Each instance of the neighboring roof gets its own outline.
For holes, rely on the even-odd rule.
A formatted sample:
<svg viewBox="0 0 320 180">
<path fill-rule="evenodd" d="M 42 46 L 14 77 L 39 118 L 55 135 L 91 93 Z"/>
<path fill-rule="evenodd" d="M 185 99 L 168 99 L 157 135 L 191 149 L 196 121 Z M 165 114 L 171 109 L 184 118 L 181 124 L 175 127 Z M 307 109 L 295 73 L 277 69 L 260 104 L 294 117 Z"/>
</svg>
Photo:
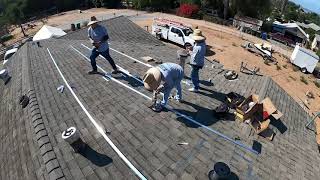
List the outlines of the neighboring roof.
<svg viewBox="0 0 320 180">
<path fill-rule="evenodd" d="M 38 41 L 51 38 L 52 37 L 60 37 L 66 35 L 66 34 L 62 29 L 46 25 L 45 25 L 34 35 L 33 40 L 34 41 Z"/>
<path fill-rule="evenodd" d="M 317 25 L 313 23 L 307 24 L 299 22 L 294 22 L 301 27 L 303 27 L 305 29 L 309 29 L 310 28 L 316 31 L 320 31 L 320 27 Z"/>
<path fill-rule="evenodd" d="M 320 31 L 320 27 L 317 25 L 313 23 L 309 24 L 308 23 L 309 28 L 310 28 L 316 31 Z"/>
<path fill-rule="evenodd" d="M 131 163 L 148 179 L 207 179 L 209 171 L 213 169 L 213 164 L 220 161 L 227 163 L 235 174 L 241 179 L 312 179 L 317 179 L 320 175 L 318 165 L 320 161 L 314 133 L 305 129 L 305 123 L 311 117 L 280 87 L 268 77 L 239 74 L 239 81 L 226 81 L 219 64 L 206 62 L 206 66 L 201 70 L 201 92 L 196 94 L 186 90 L 191 86 L 182 84 L 184 102 L 180 104 L 171 99 L 169 104 L 178 112 L 192 118 L 206 127 L 201 127 L 169 111 L 155 113 L 149 107 L 152 103 L 132 89 L 151 97 L 152 93 L 145 90 L 141 83 L 127 75 L 113 75 L 117 82 L 100 75 L 87 75 L 91 67 L 87 59 L 91 52 L 82 45 L 91 46 L 86 36 L 81 40 L 71 40 L 76 36 L 72 33 L 60 39 L 42 40 L 39 47 L 34 43 L 28 42 L 19 50 L 12 60 L 6 64 L 13 79 L 5 86 L 0 82 L 0 162 L 0 175 L 1 179 L 137 179 L 134 173 L 119 157 L 100 133 L 106 131 L 106 135 Z M 109 27 L 111 54 L 116 63 L 136 77 L 142 77 L 148 68 L 134 60 L 144 56 L 149 56 L 164 62 L 176 62 L 176 47 L 161 45 L 142 29 L 136 29 L 136 25 L 120 23 L 127 20 L 123 17 L 118 21 L 110 20 L 113 24 Z M 280 121 L 273 122 L 274 130 L 277 134 L 272 142 L 255 135 L 247 124 L 235 122 L 232 113 L 222 118 L 213 114 L 213 110 L 224 101 L 225 95 L 232 91 L 248 96 L 253 93 L 259 94 L 260 98 L 269 97 L 275 105 L 284 115 Z M 82 155 L 74 153 L 70 145 L 61 139 L 61 132 L 72 125 L 79 130 L 81 137 L 90 147 Z M 218 136 L 209 129 L 218 131 L 232 139 L 249 146 L 261 147 L 261 155 L 255 155 Z M 27 94 L 30 98 L 30 104 L 23 110 L 17 101 L 22 94 Z M 108 62 L 99 57 L 97 62 L 99 66 L 109 72 L 112 70 Z M 85 113 L 90 113 L 101 128 L 97 130 Z M 135 37 L 120 33 L 129 29 Z M 188 76 L 192 69 L 187 65 L 184 73 Z M 63 93 L 57 92 L 57 87 L 65 85 Z M 75 93 L 84 106 L 79 105 L 74 95 Z M 68 81 L 73 94 L 65 84 L 64 80 Z M 85 29 L 76 33 L 85 34 Z M 133 38 L 124 42 L 127 37 Z M 149 63 L 155 67 L 155 62 Z M 60 73 L 65 76 L 63 80 Z M 86 112 L 81 107 L 87 108 Z M 56 65 L 51 58 L 55 59 Z M 213 84 L 209 83 L 210 78 Z"/>
<path fill-rule="evenodd" d="M 288 28 L 296 28 L 308 39 L 309 39 L 309 35 L 296 23 L 286 23 L 282 24 L 274 23 L 274 25 L 283 27 Z"/>
<path fill-rule="evenodd" d="M 242 21 L 247 23 L 256 25 L 261 26 L 262 26 L 263 23 L 264 22 L 258 19 L 253 18 L 245 16 L 241 16 L 237 15 L 234 17 L 234 20 Z"/>
<path fill-rule="evenodd" d="M 123 16 L 118 17 L 103 21 L 100 21 L 99 24 L 105 26 L 107 29 L 109 35 L 110 41 L 127 42 L 134 42 L 150 44 L 155 45 L 163 45 L 163 43 L 159 41 L 154 37 L 150 35 L 147 31 L 143 30 L 137 25 L 128 19 Z M 62 39 L 79 40 L 86 40 L 88 36 L 87 30 L 86 29 L 82 29 L 73 32 L 69 32 L 67 36 L 63 37 L 60 38 Z M 140 31 L 138 34 L 135 32 Z M 118 24 L 115 27 L 114 24 Z"/>
<path fill-rule="evenodd" d="M 315 33 L 315 38 L 319 43 L 320 39 L 320 35 L 316 34 Z"/>
<path fill-rule="evenodd" d="M 308 24 L 303 23 L 299 22 L 295 22 L 297 25 L 306 29 L 310 28 L 309 27 Z"/>
</svg>

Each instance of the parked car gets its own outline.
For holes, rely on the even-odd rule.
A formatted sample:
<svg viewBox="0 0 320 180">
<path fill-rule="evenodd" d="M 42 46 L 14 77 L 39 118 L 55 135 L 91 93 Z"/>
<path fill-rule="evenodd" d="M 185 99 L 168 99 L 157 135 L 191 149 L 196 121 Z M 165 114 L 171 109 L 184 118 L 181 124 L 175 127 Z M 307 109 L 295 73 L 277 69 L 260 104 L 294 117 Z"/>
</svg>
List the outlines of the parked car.
<svg viewBox="0 0 320 180">
<path fill-rule="evenodd" d="M 3 65 L 7 63 L 10 58 L 11 57 L 17 52 L 18 48 L 13 48 L 11 49 L 6 51 L 5 55 L 4 56 L 4 60 Z"/>
<path fill-rule="evenodd" d="M 295 45 L 295 42 L 291 39 L 285 36 L 284 34 L 278 32 L 276 33 L 272 33 L 270 37 L 270 39 L 272 39 L 282 43 L 288 46 L 291 45 Z"/>
<path fill-rule="evenodd" d="M 188 46 L 192 46 L 194 45 L 194 41 L 192 38 L 193 29 L 188 26 L 184 25 L 181 23 L 165 19 L 159 18 L 155 18 L 152 27 L 152 34 L 158 38 L 156 39 L 164 39 L 178 44 L 186 47 Z"/>
</svg>

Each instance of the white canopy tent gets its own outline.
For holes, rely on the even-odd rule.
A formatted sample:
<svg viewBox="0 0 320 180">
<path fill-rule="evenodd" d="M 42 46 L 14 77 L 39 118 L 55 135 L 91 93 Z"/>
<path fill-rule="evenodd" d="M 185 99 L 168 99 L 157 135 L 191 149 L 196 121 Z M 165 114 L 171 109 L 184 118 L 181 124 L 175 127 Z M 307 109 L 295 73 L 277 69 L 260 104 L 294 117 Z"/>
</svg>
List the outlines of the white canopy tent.
<svg viewBox="0 0 320 180">
<path fill-rule="evenodd" d="M 66 35 L 66 31 L 65 33 L 62 29 L 50 26 L 44 25 L 35 35 L 33 38 L 33 41 L 38 41 L 51 38 L 54 37 L 60 37 Z"/>
</svg>

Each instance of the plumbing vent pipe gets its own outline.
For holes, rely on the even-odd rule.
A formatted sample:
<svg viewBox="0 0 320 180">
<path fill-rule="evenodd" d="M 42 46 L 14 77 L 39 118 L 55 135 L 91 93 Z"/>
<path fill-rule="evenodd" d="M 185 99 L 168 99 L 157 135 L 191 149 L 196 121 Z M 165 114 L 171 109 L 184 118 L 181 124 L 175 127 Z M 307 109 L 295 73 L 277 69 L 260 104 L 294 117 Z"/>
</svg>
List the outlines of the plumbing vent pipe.
<svg viewBox="0 0 320 180">
<path fill-rule="evenodd" d="M 0 79 L 2 79 L 5 85 L 10 81 L 11 77 L 9 75 L 8 71 L 5 69 L 4 69 L 0 71 Z"/>
<path fill-rule="evenodd" d="M 179 50 L 178 49 L 177 54 L 178 63 L 183 69 L 184 72 L 185 62 L 186 60 L 189 55 L 189 53 L 185 50 Z"/>
<path fill-rule="evenodd" d="M 230 169 L 227 164 L 226 164 L 222 162 L 218 162 L 214 164 L 214 166 L 213 170 L 210 171 L 208 177 L 209 175 L 209 180 L 222 180 L 229 179 L 231 175 L 231 173 Z"/>
<path fill-rule="evenodd" d="M 66 141 L 66 142 L 70 144 L 74 151 L 74 152 L 78 153 L 83 151 L 85 149 L 86 145 L 82 140 L 79 133 L 75 127 L 70 127 L 62 133 L 62 139 Z"/>
<path fill-rule="evenodd" d="M 25 108 L 29 103 L 29 98 L 26 94 L 22 96 L 21 96 L 19 100 L 19 104 L 23 107 L 21 108 Z"/>
</svg>

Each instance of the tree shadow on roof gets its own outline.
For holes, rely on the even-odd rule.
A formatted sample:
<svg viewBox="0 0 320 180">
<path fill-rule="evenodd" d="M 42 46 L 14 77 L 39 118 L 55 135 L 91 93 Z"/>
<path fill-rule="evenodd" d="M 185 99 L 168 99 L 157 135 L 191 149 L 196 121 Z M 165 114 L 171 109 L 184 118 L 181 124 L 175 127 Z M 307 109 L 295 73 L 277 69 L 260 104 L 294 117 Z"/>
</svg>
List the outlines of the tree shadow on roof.
<svg viewBox="0 0 320 180">
<path fill-rule="evenodd" d="M 174 109 L 180 113 L 192 118 L 192 119 L 201 124 L 207 126 L 209 126 L 221 120 L 226 121 L 234 121 L 234 118 L 221 118 L 215 114 L 214 110 L 194 104 L 190 102 L 182 101 L 183 104 L 193 107 L 196 111 L 193 112 L 188 110 L 180 109 Z M 188 120 L 183 117 L 180 116 L 176 119 L 179 121 L 185 124 L 187 127 L 196 128 L 200 127 L 201 126 L 197 124 Z"/>
<path fill-rule="evenodd" d="M 78 152 L 84 157 L 90 161 L 94 164 L 100 167 L 105 166 L 113 162 L 112 158 L 111 158 L 106 155 L 100 153 L 94 150 L 88 145 L 87 144 L 83 151 Z"/>
</svg>

